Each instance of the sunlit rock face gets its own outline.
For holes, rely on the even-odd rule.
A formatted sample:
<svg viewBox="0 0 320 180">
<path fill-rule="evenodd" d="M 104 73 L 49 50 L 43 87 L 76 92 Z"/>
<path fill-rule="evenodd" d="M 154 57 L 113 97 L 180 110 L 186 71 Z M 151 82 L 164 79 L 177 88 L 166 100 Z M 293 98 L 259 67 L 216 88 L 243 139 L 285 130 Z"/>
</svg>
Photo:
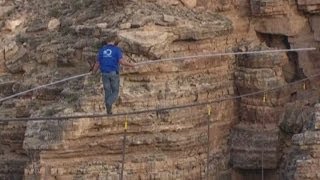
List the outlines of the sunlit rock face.
<svg viewBox="0 0 320 180">
<path fill-rule="evenodd" d="M 297 1 L 299 8 L 300 9 L 301 9 L 305 11 L 305 12 L 312 13 L 319 13 L 320 11 L 320 2 L 316 0 L 299 0 Z"/>
<path fill-rule="evenodd" d="M 95 60 L 97 51 L 103 40 L 118 37 L 125 56 L 132 62 L 141 63 L 155 60 L 189 56 L 189 59 L 142 64 L 132 69 L 121 68 L 120 96 L 114 106 L 114 113 L 128 112 L 198 103 L 259 91 L 286 85 L 291 82 L 314 75 L 320 70 L 318 61 L 319 51 L 233 56 L 208 56 L 200 58 L 195 56 L 223 52 L 274 50 L 286 48 L 319 47 L 318 3 L 311 1 L 270 1 L 260 0 L 242 1 L 198 0 L 170 1 L 166 0 L 150 1 L 92 1 L 88 0 L 52 1 L 10 1 L 0 0 L 0 98 L 67 77 L 88 72 Z M 314 105 L 319 101 L 319 79 L 315 78 L 303 84 L 298 84 L 276 91 L 205 105 L 161 111 L 152 111 L 142 114 L 128 116 L 20 122 L 0 122 L 0 179 L 119 179 L 122 163 L 124 123 L 128 119 L 124 175 L 125 179 L 204 179 L 208 174 L 211 179 L 248 179 L 261 178 L 261 168 L 265 169 L 265 179 L 305 179 L 318 176 L 304 167 L 308 161 L 301 156 L 311 154 L 310 161 L 315 162 L 317 149 L 315 144 L 305 153 L 305 147 L 311 147 L 309 141 L 316 142 L 317 136 L 310 135 L 310 139 L 299 138 L 316 133 L 316 129 L 307 129 L 315 111 Z M 93 75 L 32 92 L 17 98 L 0 103 L 0 117 L 18 118 L 63 116 L 104 113 L 103 92 L 100 75 Z M 316 167 L 317 163 L 310 163 L 310 169 Z M 212 110 L 208 118 L 208 108 Z M 208 121 L 210 125 L 208 134 Z"/>
<path fill-rule="evenodd" d="M 242 169 L 258 169 L 262 167 L 269 169 L 277 169 L 279 154 L 279 130 L 277 126 L 279 120 L 282 114 L 282 107 L 287 100 L 286 96 L 280 92 L 268 92 L 270 93 L 254 96 L 241 98 L 240 103 L 240 123 L 234 128 L 231 143 L 232 149 L 231 157 L 234 167 Z M 271 55 L 269 54 L 260 54 L 258 55 L 238 56 L 238 69 L 236 72 L 236 85 L 241 94 L 246 94 L 252 92 L 261 91 L 285 85 L 286 83 L 282 73 L 282 66 L 288 63 L 288 57 L 284 54 Z M 263 151 L 265 158 L 264 165 L 261 161 L 261 155 Z M 261 49 L 260 47 L 255 49 Z"/>
</svg>

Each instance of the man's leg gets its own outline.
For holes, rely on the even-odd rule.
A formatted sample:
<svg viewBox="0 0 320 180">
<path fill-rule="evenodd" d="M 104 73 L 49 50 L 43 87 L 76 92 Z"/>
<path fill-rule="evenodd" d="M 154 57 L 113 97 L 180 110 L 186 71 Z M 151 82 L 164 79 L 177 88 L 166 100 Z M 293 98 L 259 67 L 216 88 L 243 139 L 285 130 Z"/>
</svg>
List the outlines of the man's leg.
<svg viewBox="0 0 320 180">
<path fill-rule="evenodd" d="M 110 82 L 112 93 L 109 97 L 108 95 L 107 104 L 111 104 L 111 108 L 112 108 L 112 104 L 117 100 L 119 92 L 119 86 L 120 78 L 118 74 L 112 74 L 112 76 L 110 78 Z"/>
<path fill-rule="evenodd" d="M 102 78 L 103 84 L 105 95 L 105 104 L 107 111 L 108 115 L 111 110 L 111 107 L 110 109 L 111 105 L 109 104 L 108 103 L 108 98 L 111 96 L 112 92 L 111 86 L 110 75 L 108 74 L 102 74 Z"/>
</svg>

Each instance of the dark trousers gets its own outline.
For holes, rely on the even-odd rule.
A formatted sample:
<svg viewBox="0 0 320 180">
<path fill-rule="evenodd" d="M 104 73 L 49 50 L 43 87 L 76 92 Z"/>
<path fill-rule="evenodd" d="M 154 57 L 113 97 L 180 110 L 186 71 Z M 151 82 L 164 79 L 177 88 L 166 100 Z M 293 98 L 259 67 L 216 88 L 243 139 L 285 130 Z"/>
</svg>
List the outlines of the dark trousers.
<svg viewBox="0 0 320 180">
<path fill-rule="evenodd" d="M 119 93 L 119 89 L 120 77 L 118 73 L 114 72 L 109 72 L 111 73 L 102 73 L 102 78 L 105 95 L 105 104 L 107 109 L 109 108 L 111 109 L 113 103 L 117 100 Z"/>
</svg>

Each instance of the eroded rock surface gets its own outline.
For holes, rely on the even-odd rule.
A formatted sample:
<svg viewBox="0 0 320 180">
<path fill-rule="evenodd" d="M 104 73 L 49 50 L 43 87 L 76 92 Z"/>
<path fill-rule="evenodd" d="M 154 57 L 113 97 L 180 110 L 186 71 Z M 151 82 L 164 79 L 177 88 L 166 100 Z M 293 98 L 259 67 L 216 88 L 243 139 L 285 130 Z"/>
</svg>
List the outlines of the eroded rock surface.
<svg viewBox="0 0 320 180">
<path fill-rule="evenodd" d="M 142 62 L 157 59 L 208 54 L 215 52 L 249 51 L 309 47 L 319 47 L 319 1 L 254 0 L 248 1 L 193 0 L 175 1 L 162 0 L 154 1 L 97 1 L 83 0 L 59 1 L 27 0 L 11 1 L 0 0 L 0 96 L 5 97 L 44 84 L 89 71 L 95 59 L 96 54 L 102 40 L 117 36 L 126 55 L 133 62 Z M 304 83 L 300 83 L 275 91 L 211 104 L 210 135 L 208 143 L 207 134 L 208 110 L 206 106 L 197 106 L 184 109 L 152 112 L 128 117 L 129 125 L 126 146 L 126 158 L 124 175 L 126 179 L 202 179 L 206 177 L 207 159 L 209 163 L 209 179 L 261 179 L 261 168 L 265 170 L 265 179 L 317 179 L 317 127 L 310 124 L 314 106 L 319 100 L 319 78 L 314 78 Z M 238 56 L 218 56 L 149 64 L 132 69 L 122 68 L 120 97 L 115 105 L 115 113 L 135 111 L 204 102 L 274 88 L 312 76 L 320 70 L 319 51 L 300 52 Z M 104 118 L 18 122 L 0 123 L 0 179 L 119 179 L 125 117 Z M 105 112 L 100 76 L 90 76 L 39 90 L 0 104 L 0 117 L 26 117 L 78 115 Z M 209 146 L 209 160 L 206 154 Z"/>
<path fill-rule="evenodd" d="M 271 92 L 265 93 L 256 96 L 240 98 L 240 123 L 234 128 L 231 143 L 232 152 L 231 155 L 232 163 L 234 167 L 242 169 L 258 169 L 263 166 L 267 169 L 275 169 L 278 163 L 279 143 L 279 131 L 277 127 L 277 124 L 282 112 L 281 107 L 286 101 L 286 97 L 281 97 L 281 93 L 272 90 Z M 283 77 L 281 68 L 288 60 L 285 54 L 270 55 L 264 54 L 262 55 L 250 55 L 238 57 L 238 70 L 236 73 L 236 84 L 240 94 L 246 94 L 251 92 L 255 92 L 282 86 L 286 83 Z M 261 154 L 264 153 L 265 158 L 264 165 L 261 161 Z"/>
</svg>

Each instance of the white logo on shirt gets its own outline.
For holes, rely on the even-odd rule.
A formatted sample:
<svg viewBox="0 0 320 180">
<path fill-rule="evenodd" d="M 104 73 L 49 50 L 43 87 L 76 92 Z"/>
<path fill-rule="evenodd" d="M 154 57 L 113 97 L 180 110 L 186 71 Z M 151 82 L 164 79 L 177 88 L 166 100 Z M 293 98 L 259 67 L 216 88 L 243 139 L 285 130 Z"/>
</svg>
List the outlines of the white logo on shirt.
<svg viewBox="0 0 320 180">
<path fill-rule="evenodd" d="M 103 57 L 111 57 L 112 55 L 112 50 L 111 49 L 107 49 L 103 51 Z"/>
</svg>

